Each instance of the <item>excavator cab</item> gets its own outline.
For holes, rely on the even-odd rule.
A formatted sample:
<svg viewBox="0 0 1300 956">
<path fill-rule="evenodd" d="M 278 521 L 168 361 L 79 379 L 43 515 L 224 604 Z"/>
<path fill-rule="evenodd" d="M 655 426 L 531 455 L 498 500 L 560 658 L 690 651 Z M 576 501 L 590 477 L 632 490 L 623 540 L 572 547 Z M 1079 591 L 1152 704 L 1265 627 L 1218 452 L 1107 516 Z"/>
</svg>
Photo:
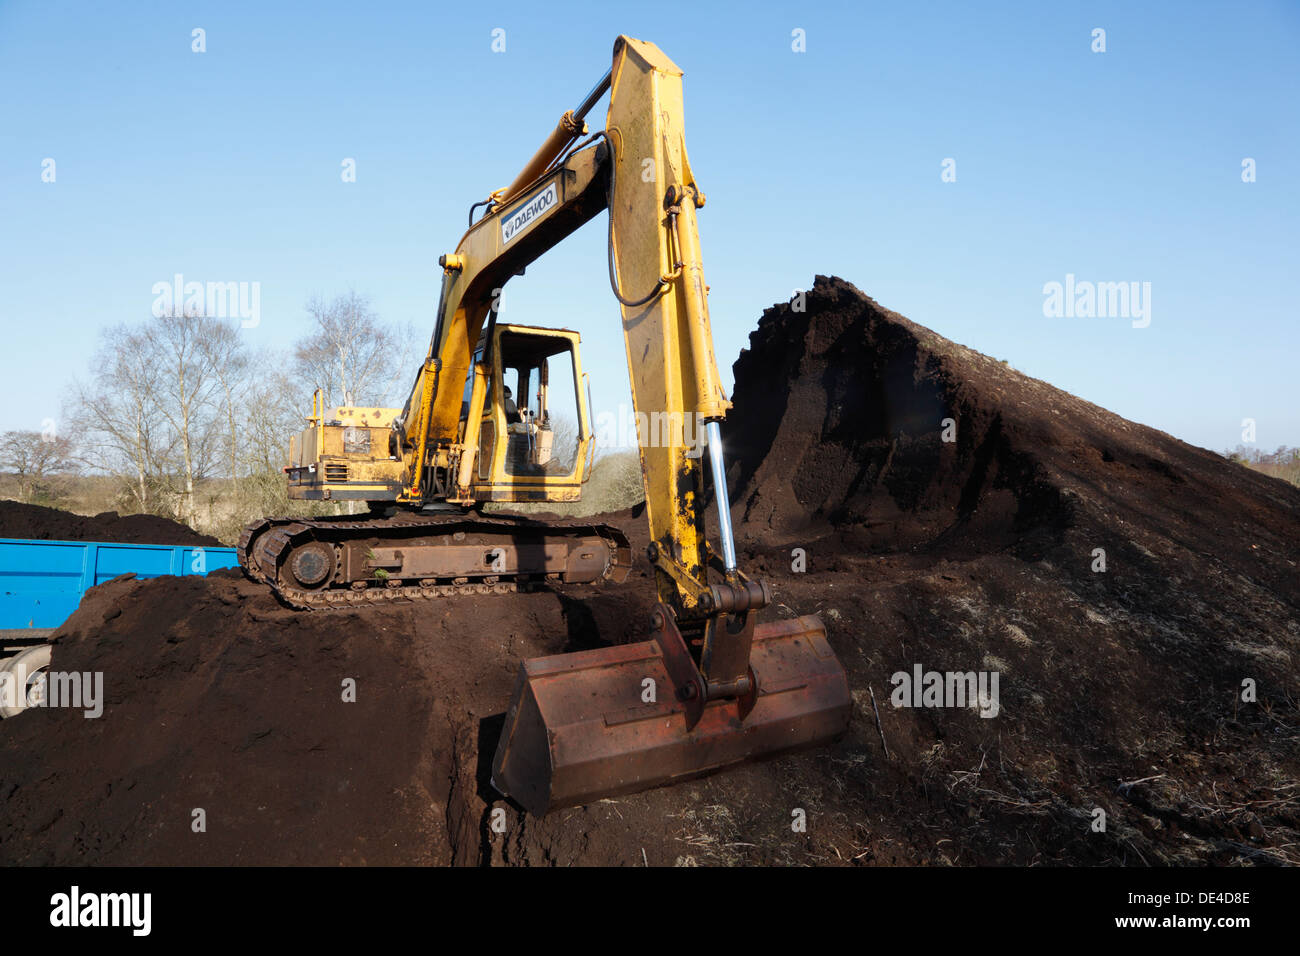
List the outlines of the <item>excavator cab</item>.
<svg viewBox="0 0 1300 956">
<path fill-rule="evenodd" d="M 460 436 L 470 435 L 470 419 L 478 419 L 478 451 L 471 494 L 478 501 L 516 502 L 537 501 L 560 502 L 578 500 L 594 445 L 579 353 L 580 334 L 570 330 L 495 323 L 480 338 L 466 386 Z M 486 379 L 478 407 L 474 407 L 474 379 L 482 373 Z"/>
</svg>

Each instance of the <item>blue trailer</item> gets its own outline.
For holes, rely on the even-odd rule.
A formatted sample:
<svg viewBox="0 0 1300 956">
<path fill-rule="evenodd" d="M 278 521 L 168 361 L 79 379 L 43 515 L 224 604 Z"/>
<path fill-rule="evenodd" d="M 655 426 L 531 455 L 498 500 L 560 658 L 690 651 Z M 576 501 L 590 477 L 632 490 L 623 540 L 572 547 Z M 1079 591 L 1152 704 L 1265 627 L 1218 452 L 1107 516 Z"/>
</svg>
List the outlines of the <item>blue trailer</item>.
<svg viewBox="0 0 1300 956">
<path fill-rule="evenodd" d="M 86 589 L 131 571 L 141 580 L 166 575 L 199 575 L 238 564 L 235 548 L 159 545 L 0 538 L 0 631 L 56 629 L 73 613 Z"/>
</svg>

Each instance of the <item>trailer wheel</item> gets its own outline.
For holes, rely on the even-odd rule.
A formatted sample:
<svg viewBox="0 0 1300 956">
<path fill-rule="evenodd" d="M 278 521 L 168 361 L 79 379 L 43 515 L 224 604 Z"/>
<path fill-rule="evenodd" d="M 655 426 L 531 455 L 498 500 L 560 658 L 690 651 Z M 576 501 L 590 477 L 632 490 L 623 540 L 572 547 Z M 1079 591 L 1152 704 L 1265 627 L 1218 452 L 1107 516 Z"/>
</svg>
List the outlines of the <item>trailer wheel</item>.
<svg viewBox="0 0 1300 956">
<path fill-rule="evenodd" d="M 43 644 L 28 648 L 16 655 L 0 662 L 0 686 L 5 689 L 0 695 L 0 718 L 10 718 L 20 713 L 28 707 L 28 692 L 33 676 L 38 673 L 47 671 L 51 662 L 52 644 Z M 43 679 L 40 686 L 35 692 L 35 696 L 43 697 L 45 690 Z M 8 693 L 8 687 L 13 689 L 12 695 Z"/>
</svg>

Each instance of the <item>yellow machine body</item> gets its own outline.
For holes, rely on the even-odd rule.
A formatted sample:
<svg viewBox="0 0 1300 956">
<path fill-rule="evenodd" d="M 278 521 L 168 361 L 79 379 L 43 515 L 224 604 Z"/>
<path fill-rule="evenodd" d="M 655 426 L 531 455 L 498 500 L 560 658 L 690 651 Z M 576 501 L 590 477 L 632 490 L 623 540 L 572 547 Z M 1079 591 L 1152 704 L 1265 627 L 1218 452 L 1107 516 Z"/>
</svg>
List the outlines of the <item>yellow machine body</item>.
<svg viewBox="0 0 1300 956">
<path fill-rule="evenodd" d="M 496 306 L 509 279 L 602 211 L 608 211 L 609 282 L 618 301 L 635 408 L 650 542 L 647 554 L 659 600 L 652 618 L 612 647 L 522 662 L 493 766 L 493 785 L 534 813 L 612 793 L 666 784 L 750 758 L 826 742 L 846 728 L 852 703 L 843 670 L 816 616 L 758 624 L 771 592 L 739 569 L 731 530 L 720 425 L 731 405 L 721 386 L 714 353 L 696 212 L 706 203 L 692 171 L 685 144 L 682 71 L 653 43 L 621 36 L 615 42 L 610 70 L 575 110 L 567 111 L 511 185 L 490 195 L 454 250 L 440 258 L 443 274 L 436 329 L 403 409 L 315 409 L 295 447 L 289 485 L 292 498 L 363 499 L 385 517 L 356 523 L 269 519 L 246 530 L 240 562 L 305 607 L 508 589 L 525 580 L 570 581 L 623 580 L 631 563 L 626 536 L 613 527 L 564 528 L 444 515 L 483 502 L 566 502 L 578 499 L 594 445 L 576 332 L 497 322 Z M 586 114 L 609 91 L 605 128 L 584 140 Z M 710 491 L 717 505 L 717 548 L 709 544 L 705 517 Z M 569 440 L 558 442 L 561 404 L 571 425 Z M 419 520 L 389 512 L 418 508 Z"/>
</svg>

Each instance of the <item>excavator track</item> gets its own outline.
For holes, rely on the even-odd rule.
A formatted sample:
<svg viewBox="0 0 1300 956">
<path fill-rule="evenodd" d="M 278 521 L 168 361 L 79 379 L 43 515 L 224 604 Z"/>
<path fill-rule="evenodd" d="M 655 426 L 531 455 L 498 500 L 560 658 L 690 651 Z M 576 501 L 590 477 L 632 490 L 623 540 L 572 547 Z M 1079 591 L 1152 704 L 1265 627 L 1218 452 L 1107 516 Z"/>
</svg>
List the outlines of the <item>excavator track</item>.
<svg viewBox="0 0 1300 956">
<path fill-rule="evenodd" d="M 608 525 L 554 525 L 518 517 L 452 512 L 432 515 L 410 512 L 379 518 L 368 515 L 327 518 L 267 518 L 247 525 L 236 548 L 240 565 L 250 577 L 271 587 L 283 601 L 299 609 L 351 608 L 468 595 L 501 594 L 528 589 L 547 582 L 588 583 L 625 580 L 631 565 L 630 545 L 624 533 Z"/>
</svg>

